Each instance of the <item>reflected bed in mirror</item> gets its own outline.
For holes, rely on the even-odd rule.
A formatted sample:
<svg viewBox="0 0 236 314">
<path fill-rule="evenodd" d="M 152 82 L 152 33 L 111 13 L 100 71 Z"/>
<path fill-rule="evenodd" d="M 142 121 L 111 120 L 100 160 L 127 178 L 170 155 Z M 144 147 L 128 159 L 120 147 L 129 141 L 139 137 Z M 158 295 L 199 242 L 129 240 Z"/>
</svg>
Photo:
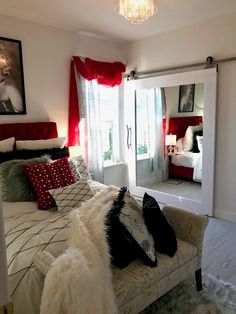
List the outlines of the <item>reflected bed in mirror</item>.
<svg viewBox="0 0 236 314">
<path fill-rule="evenodd" d="M 134 194 L 142 196 L 145 191 L 153 196 L 161 203 L 168 203 L 213 216 L 214 137 L 215 133 L 216 69 L 210 69 L 142 79 L 126 83 L 126 98 L 134 103 L 133 113 L 129 110 L 130 115 L 135 117 L 134 121 L 129 123 L 135 126 L 135 151 L 126 153 L 133 159 L 134 163 L 128 163 L 130 189 Z M 172 142 L 166 143 L 164 142 L 172 138 Z M 169 138 L 165 135 L 174 135 Z M 204 142 L 203 139 L 203 128 L 204 130 Z M 187 86 L 191 92 L 187 93 L 188 89 Z"/>
</svg>

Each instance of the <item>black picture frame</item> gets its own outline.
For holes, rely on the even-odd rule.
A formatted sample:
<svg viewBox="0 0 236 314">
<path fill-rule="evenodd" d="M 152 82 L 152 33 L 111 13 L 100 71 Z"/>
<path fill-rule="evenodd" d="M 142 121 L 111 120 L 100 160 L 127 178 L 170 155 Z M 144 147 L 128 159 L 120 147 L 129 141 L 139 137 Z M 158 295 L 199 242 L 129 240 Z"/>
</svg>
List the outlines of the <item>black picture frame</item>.
<svg viewBox="0 0 236 314">
<path fill-rule="evenodd" d="M 194 110 L 194 100 L 195 88 L 195 84 L 190 84 L 186 85 L 180 85 L 179 94 L 179 99 L 178 112 L 182 113 L 187 112 L 193 112 Z"/>
<path fill-rule="evenodd" d="M 21 41 L 18 40 L 0 37 L 0 115 L 7 115 L 26 114 L 25 88 L 24 81 L 22 49 Z"/>
</svg>

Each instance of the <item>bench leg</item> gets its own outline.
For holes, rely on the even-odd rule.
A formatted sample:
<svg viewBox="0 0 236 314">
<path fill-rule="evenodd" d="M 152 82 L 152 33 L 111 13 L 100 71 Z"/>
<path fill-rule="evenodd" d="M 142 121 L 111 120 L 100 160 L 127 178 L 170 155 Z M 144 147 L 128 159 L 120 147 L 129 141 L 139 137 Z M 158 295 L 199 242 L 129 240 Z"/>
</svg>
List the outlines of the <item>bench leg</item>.
<svg viewBox="0 0 236 314">
<path fill-rule="evenodd" d="M 202 273 L 201 268 L 196 271 L 195 272 L 195 276 L 197 291 L 203 290 L 202 289 Z"/>
</svg>

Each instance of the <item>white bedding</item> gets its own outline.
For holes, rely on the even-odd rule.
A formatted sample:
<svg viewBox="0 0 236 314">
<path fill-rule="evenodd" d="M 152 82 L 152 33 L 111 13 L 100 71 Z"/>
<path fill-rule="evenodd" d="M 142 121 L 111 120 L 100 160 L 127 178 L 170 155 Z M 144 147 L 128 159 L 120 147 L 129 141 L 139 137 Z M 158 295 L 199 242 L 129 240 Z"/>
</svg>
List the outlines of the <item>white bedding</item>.
<svg viewBox="0 0 236 314">
<path fill-rule="evenodd" d="M 184 153 L 177 155 L 173 155 L 172 158 L 172 163 L 177 166 L 180 166 L 192 168 L 194 169 L 193 174 L 193 180 L 199 182 L 203 181 L 202 180 L 202 153 L 184 152 Z"/>
<path fill-rule="evenodd" d="M 60 213 L 53 209 L 49 211 L 38 210 L 35 202 L 19 202 L 15 203 L 9 202 L 3 202 L 3 211 L 5 219 L 5 229 L 7 250 L 8 268 L 10 294 L 14 304 L 14 314 L 34 314 L 39 313 L 40 302 L 44 278 L 42 274 L 37 270 L 32 261 L 34 254 L 39 251 L 45 249 L 50 253 L 56 257 L 60 255 L 67 248 L 68 230 L 70 225 L 68 213 Z M 95 192 L 105 188 L 106 186 L 90 180 L 91 189 Z"/>
<path fill-rule="evenodd" d="M 38 211 L 37 203 L 35 202 L 3 202 L 3 213 L 4 219 L 12 217 L 19 215 L 30 213 L 37 211 Z"/>
</svg>

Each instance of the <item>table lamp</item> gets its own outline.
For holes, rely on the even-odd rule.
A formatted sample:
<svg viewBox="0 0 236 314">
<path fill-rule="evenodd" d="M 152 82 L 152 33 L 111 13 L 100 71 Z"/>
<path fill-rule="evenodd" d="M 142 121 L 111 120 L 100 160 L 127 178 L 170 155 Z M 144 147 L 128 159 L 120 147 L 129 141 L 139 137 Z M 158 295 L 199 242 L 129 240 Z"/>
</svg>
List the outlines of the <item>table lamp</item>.
<svg viewBox="0 0 236 314">
<path fill-rule="evenodd" d="M 168 146 L 168 154 L 172 154 L 174 149 L 173 145 L 174 147 L 176 144 L 176 135 L 169 134 L 171 135 L 166 135 L 165 138 L 165 145 Z"/>
</svg>

